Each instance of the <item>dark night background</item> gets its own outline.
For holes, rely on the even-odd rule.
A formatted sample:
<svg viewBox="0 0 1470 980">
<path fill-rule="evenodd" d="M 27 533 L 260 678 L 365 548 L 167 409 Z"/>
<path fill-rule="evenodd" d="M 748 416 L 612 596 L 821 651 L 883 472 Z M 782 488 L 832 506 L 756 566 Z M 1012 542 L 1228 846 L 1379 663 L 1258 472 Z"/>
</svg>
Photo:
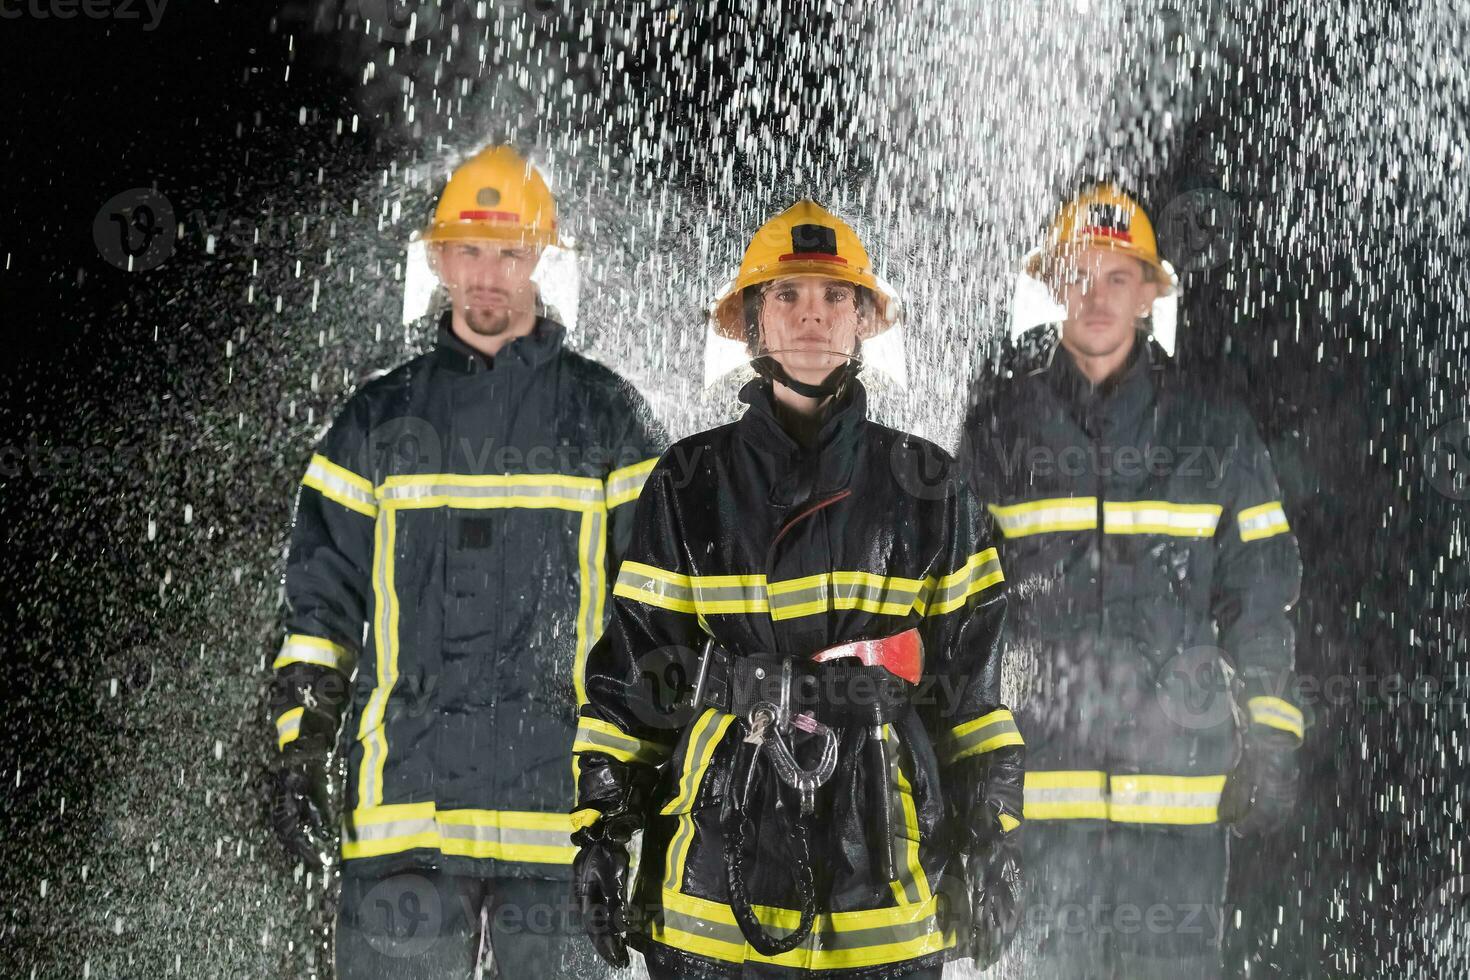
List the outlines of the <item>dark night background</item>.
<svg viewBox="0 0 1470 980">
<path fill-rule="evenodd" d="M 87 954 L 162 976 L 174 961 L 133 960 L 131 921 L 115 927 L 113 908 L 135 900 L 88 890 L 81 857 L 105 838 L 106 863 L 145 865 L 185 837 L 210 854 L 234 852 L 253 874 L 169 903 L 175 920 L 177 944 L 205 944 L 187 923 L 211 904 L 248 917 L 257 889 L 292 878 L 285 860 L 260 833 L 259 781 L 269 748 L 263 713 L 219 712 L 179 680 L 232 661 L 217 681 L 221 699 L 258 698 L 274 627 L 267 616 L 232 622 L 235 608 L 268 608 L 301 448 L 352 377 L 400 355 L 359 338 L 335 353 L 311 325 L 283 324 L 237 301 L 250 289 L 249 250 L 226 242 L 223 263 L 205 251 L 207 228 L 255 213 L 258 201 L 291 201 L 295 218 L 344 208 L 368 173 L 414 155 L 392 95 L 357 86 L 346 37 L 298 7 L 174 1 L 151 32 L 145 6 L 138 21 L 0 19 L 0 147 L 6 192 L 0 208 L 0 311 L 6 331 L 0 378 L 0 444 L 19 448 L 0 477 L 0 594 L 5 596 L 0 872 L 0 959 L 8 976 L 78 975 Z M 1136 183 L 1153 216 L 1182 194 L 1225 187 L 1221 159 L 1232 162 L 1233 250 L 1225 261 L 1186 278 L 1178 357 L 1193 370 L 1224 373 L 1253 410 L 1272 448 L 1307 569 L 1297 615 L 1299 673 L 1341 686 L 1313 706 L 1300 823 L 1279 838 L 1234 850 L 1231 890 L 1242 917 L 1227 928 L 1231 968 L 1257 976 L 1416 976 L 1455 927 L 1464 966 L 1466 669 L 1465 495 L 1440 491 L 1424 460 L 1437 432 L 1467 415 L 1467 202 L 1462 180 L 1424 183 L 1375 172 L 1368 195 L 1354 202 L 1328 139 L 1301 159 L 1277 152 L 1277 135 L 1331 117 L 1343 75 L 1396 49 L 1398 8 L 1333 38 L 1305 34 L 1287 9 L 1268 6 L 1249 31 L 1298 53 L 1203 97 L 1196 117 L 1173 129 L 1169 162 Z M 139 273 L 114 267 L 93 242 L 94 220 L 113 195 L 151 186 L 169 198 L 182 229 L 165 264 Z M 1356 252 L 1314 258 L 1283 254 L 1260 225 L 1289 169 L 1330 208 L 1353 212 Z M 219 832 L 165 811 L 130 810 L 109 793 L 119 769 L 173 774 L 203 766 L 219 770 L 200 812 L 218 815 Z M 228 434 L 235 412 L 274 420 L 277 457 Z M 266 333 L 294 329 L 314 362 L 271 366 Z M 290 303 L 311 292 L 290 270 L 291 242 L 262 250 Z M 350 315 L 392 320 L 392 282 L 368 290 Z M 222 374 L 262 379 L 211 416 Z M 142 760 L 124 751 L 162 728 L 174 757 Z M 1394 676 L 1435 682 L 1429 703 L 1393 688 Z M 1465 107 L 1463 88 L 1447 95 L 1406 86 L 1409 97 Z M 668 112 L 698 133 L 702 95 Z M 1402 156 L 1425 160 L 1444 150 L 1407 141 Z M 189 499 L 160 499 L 179 471 Z M 295 915 L 326 915 L 309 896 L 294 903 Z M 301 960 L 262 952 L 267 972 Z M 336 133 L 335 121 L 356 114 L 359 131 Z M 217 569 L 190 562 L 204 553 L 220 559 Z"/>
</svg>

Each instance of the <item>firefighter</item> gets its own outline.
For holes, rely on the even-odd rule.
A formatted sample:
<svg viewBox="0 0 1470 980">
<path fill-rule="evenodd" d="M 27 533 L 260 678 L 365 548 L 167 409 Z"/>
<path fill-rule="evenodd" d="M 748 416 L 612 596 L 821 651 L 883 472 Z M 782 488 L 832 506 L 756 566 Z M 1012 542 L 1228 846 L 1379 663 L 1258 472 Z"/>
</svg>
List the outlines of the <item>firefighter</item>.
<svg viewBox="0 0 1470 980">
<path fill-rule="evenodd" d="M 1028 749 L 1024 812 L 1027 821 L 1028 919 L 1048 976 L 1127 977 L 1219 976 L 1229 833 L 1249 836 L 1282 825 L 1294 805 L 1303 716 L 1293 697 L 1293 632 L 1287 614 L 1298 593 L 1300 562 L 1268 454 L 1248 413 L 1232 400 L 1183 375 L 1148 333 L 1151 306 L 1174 288 L 1145 212 L 1113 184 L 1089 188 L 1059 211 L 1045 245 L 1027 259 L 1026 271 L 1048 285 L 1067 317 L 1003 344 L 979 375 L 962 436 L 961 462 L 1002 534 L 1001 551 L 1018 593 L 1008 646 L 1034 679 L 1017 712 Z"/>
<path fill-rule="evenodd" d="M 1023 747 L 1010 713 L 1000 702 L 998 640 L 1005 607 L 1003 576 L 984 520 L 948 455 L 922 439 L 869 422 L 859 379 L 861 342 L 894 324 L 897 302 L 878 288 L 866 250 L 848 225 L 812 201 L 802 201 L 765 223 L 750 243 L 733 287 L 713 308 L 721 334 L 747 342 L 758 375 L 740 391 L 747 410 L 739 420 L 677 442 L 653 469 L 637 506 L 633 542 L 618 575 L 610 627 L 587 659 L 576 751 L 581 771 L 574 876 L 588 931 L 599 953 L 615 966 L 628 963 L 625 943 L 643 952 L 651 977 L 939 977 L 943 962 L 969 951 L 982 965 L 994 961 L 1014 925 Z M 637 884 L 625 902 L 629 837 L 643 831 Z M 915 482 L 927 465 L 937 480 Z"/>
<path fill-rule="evenodd" d="M 350 744 L 340 844 L 342 884 L 336 941 L 336 965 L 342 978 L 472 976 L 483 944 L 491 948 L 503 976 L 566 976 L 563 960 L 581 926 L 562 924 L 571 863 L 572 742 L 578 714 L 581 662 L 604 626 L 611 570 L 628 539 L 635 497 L 666 442 L 634 387 L 610 370 L 565 348 L 563 326 L 546 315 L 531 275 L 543 250 L 558 243 L 556 205 L 542 177 L 510 147 L 491 147 L 455 170 L 422 237 L 449 300 L 433 349 L 365 385 L 351 397 L 312 456 L 299 492 L 286 574 L 287 636 L 274 664 L 272 699 L 281 760 L 273 823 L 291 853 L 314 867 L 337 858 L 326 772 L 344 710 Z"/>
</svg>

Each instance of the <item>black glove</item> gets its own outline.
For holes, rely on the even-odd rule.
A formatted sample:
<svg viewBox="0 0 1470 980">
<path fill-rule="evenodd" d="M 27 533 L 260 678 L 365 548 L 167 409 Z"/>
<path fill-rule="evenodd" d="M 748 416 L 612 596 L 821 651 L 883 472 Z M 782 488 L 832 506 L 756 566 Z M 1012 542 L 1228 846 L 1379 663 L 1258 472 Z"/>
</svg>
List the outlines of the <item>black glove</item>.
<svg viewBox="0 0 1470 980">
<path fill-rule="evenodd" d="M 625 843 L 596 837 L 598 829 L 595 825 L 572 834 L 572 841 L 579 849 L 573 863 L 574 892 L 582 918 L 583 927 L 601 958 L 616 969 L 630 965 L 624 938 L 627 928 L 624 911 L 624 898 L 629 861 Z"/>
<path fill-rule="evenodd" d="M 1247 731 L 1244 752 L 1238 766 L 1227 776 L 1219 807 L 1219 820 L 1229 825 L 1238 836 L 1252 836 L 1276 831 L 1285 825 L 1295 809 L 1299 792 L 1298 739 L 1294 734 L 1264 725 L 1251 725 Z"/>
<path fill-rule="evenodd" d="M 271 803 L 271 823 L 274 831 L 288 853 L 311 869 L 321 869 L 334 862 L 337 852 L 334 812 L 331 802 L 331 784 L 327 758 L 313 753 L 288 753 L 280 769 L 276 771 Z"/>
<path fill-rule="evenodd" d="M 997 962 L 1014 937 L 1020 918 L 1021 857 L 1020 826 L 1023 798 L 1023 746 L 1006 746 L 976 758 L 968 771 L 969 779 L 960 781 L 969 802 L 960 812 L 965 813 L 962 826 L 967 855 L 967 872 L 972 926 L 970 955 L 977 969 L 986 969 Z"/>
<path fill-rule="evenodd" d="M 580 756 L 579 807 L 598 810 L 600 815 L 594 823 L 575 832 L 570 839 L 579 849 L 573 863 L 573 895 L 581 914 L 584 929 L 601 958 L 615 968 L 628 967 L 629 959 L 624 938 L 628 928 L 624 901 L 629 863 L 626 844 L 645 823 L 648 793 L 655 773 L 650 767 L 627 765 L 602 754 L 588 753 Z"/>
</svg>

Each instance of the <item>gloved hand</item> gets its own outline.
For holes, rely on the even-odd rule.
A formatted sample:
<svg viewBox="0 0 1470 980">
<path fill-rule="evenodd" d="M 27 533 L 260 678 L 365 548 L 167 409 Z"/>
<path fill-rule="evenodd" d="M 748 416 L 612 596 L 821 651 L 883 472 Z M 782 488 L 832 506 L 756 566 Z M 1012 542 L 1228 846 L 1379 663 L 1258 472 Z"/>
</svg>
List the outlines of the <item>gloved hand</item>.
<svg viewBox="0 0 1470 980">
<path fill-rule="evenodd" d="M 964 823 L 967 856 L 966 867 L 972 926 L 970 954 L 976 968 L 984 970 L 995 964 L 1013 939 L 1020 919 L 1021 858 L 1020 823 L 1022 808 L 1023 746 L 1006 746 L 976 758 L 971 768 L 969 785 L 965 791 L 970 799 Z"/>
<path fill-rule="evenodd" d="M 573 863 L 573 895 L 581 914 L 584 929 L 601 958 L 616 969 L 630 964 L 624 939 L 628 928 L 624 901 L 629 863 L 626 844 L 647 819 L 648 795 L 657 772 L 649 766 L 625 764 L 600 753 L 579 754 L 579 813 L 593 814 L 596 820 L 572 833 L 571 841 L 579 849 Z"/>
<path fill-rule="evenodd" d="M 627 928 L 624 911 L 624 898 L 629 861 L 625 841 L 608 840 L 603 834 L 605 828 L 595 825 L 572 834 L 572 841 L 579 849 L 573 864 L 574 893 L 582 916 L 583 927 L 601 958 L 613 967 L 621 969 L 630 965 L 624 938 Z"/>
<path fill-rule="evenodd" d="M 288 751 L 281 766 L 276 772 L 272 789 L 271 812 L 272 828 L 288 853 L 313 869 L 322 869 L 335 861 L 338 849 L 334 808 L 331 804 L 331 783 L 327 757 L 314 753 Z"/>
<path fill-rule="evenodd" d="M 1219 807 L 1220 821 L 1229 825 L 1238 836 L 1253 836 L 1275 831 L 1284 826 L 1295 809 L 1298 797 L 1299 769 L 1297 758 L 1298 739 L 1294 734 L 1264 725 L 1254 724 L 1247 729 L 1244 752 L 1238 766 L 1227 776 Z"/>
</svg>

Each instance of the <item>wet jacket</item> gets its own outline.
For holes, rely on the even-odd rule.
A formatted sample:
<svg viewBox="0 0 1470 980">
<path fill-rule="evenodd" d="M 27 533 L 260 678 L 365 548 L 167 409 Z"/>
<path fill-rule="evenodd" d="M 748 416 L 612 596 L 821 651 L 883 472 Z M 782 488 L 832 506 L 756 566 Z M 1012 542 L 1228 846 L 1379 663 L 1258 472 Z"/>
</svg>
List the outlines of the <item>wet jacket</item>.
<svg viewBox="0 0 1470 980">
<path fill-rule="evenodd" d="M 1000 702 L 998 636 L 1004 613 L 1004 582 L 988 526 L 945 453 L 923 440 L 868 421 L 860 383 L 827 419 L 812 448 L 798 446 L 776 420 L 769 381 L 755 380 L 740 392 L 749 409 L 738 421 L 677 442 L 653 469 L 638 505 L 632 543 L 616 580 L 613 619 L 587 660 L 585 703 L 577 739 L 585 807 L 600 806 L 587 787 L 606 783 L 608 760 L 657 780 L 644 832 L 629 943 L 672 970 L 750 977 L 776 964 L 835 976 L 895 976 L 954 954 L 957 925 L 940 912 L 959 913 L 965 903 L 938 901 L 976 814 L 969 775 L 993 752 L 1020 752 L 1013 718 Z M 694 679 L 706 635 L 735 657 L 770 653 L 801 656 L 854 640 L 891 636 L 914 626 L 922 632 L 925 680 L 942 680 L 882 731 L 892 772 L 876 774 L 861 725 L 841 728 L 836 771 L 816 794 L 816 830 L 811 843 L 818 917 L 807 943 L 770 959 L 747 945 L 730 908 L 721 814 L 746 721 L 711 707 L 681 713 L 679 697 Z M 746 891 L 766 925 L 794 926 L 798 916 L 789 789 L 782 805 L 761 804 L 745 865 Z M 874 785 L 882 781 L 894 838 L 875 840 Z M 873 848 L 888 846 L 898 880 L 879 880 Z M 760 772 L 762 802 L 783 795 L 769 765 Z M 796 754 L 812 750 L 812 738 L 795 732 Z M 1020 766 L 1015 767 L 1013 798 L 1019 811 Z"/>
<path fill-rule="evenodd" d="M 349 865 L 367 871 L 428 864 L 469 875 L 569 878 L 568 809 L 574 797 L 571 745 L 581 698 L 580 664 L 605 623 L 610 576 L 631 524 L 634 499 L 665 442 L 639 394 L 614 372 L 563 347 L 564 328 L 545 318 L 490 360 L 455 338 L 444 315 L 435 349 L 366 384 L 351 398 L 312 457 L 299 491 L 287 569 L 288 635 L 274 664 L 273 703 L 279 744 L 286 753 L 328 750 L 346 708 L 347 789 L 341 853 Z"/>
<path fill-rule="evenodd" d="M 1301 566 L 1268 455 L 1245 409 L 1183 376 L 1161 348 L 1141 334 L 1129 362 L 1113 378 L 1093 387 L 1059 343 L 1055 327 L 1043 326 L 1004 347 L 978 378 L 963 434 L 961 457 L 975 490 L 1003 533 L 1001 552 L 1015 593 L 1007 646 L 1030 687 L 1016 710 L 1028 749 L 1024 812 L 1028 820 L 1085 820 L 1186 827 L 1214 824 L 1224 778 L 1236 763 L 1245 728 L 1254 724 L 1301 739 L 1303 719 L 1292 694 L 1293 630 L 1287 614 L 1298 593 Z"/>
</svg>

